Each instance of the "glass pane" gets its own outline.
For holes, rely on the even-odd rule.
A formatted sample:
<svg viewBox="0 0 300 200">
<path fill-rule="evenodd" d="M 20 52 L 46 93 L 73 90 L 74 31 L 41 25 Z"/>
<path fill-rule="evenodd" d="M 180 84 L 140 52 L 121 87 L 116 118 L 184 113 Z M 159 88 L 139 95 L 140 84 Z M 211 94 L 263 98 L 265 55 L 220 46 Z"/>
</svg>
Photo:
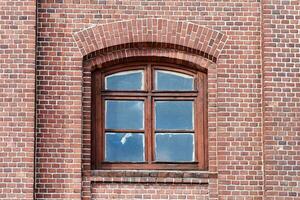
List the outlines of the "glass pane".
<svg viewBox="0 0 300 200">
<path fill-rule="evenodd" d="M 156 90 L 160 90 L 173 91 L 171 90 L 182 91 L 193 90 L 194 88 L 194 80 L 193 76 L 190 76 L 185 74 L 174 72 L 168 71 L 158 70 L 156 71 L 155 72 L 156 81 L 155 88 Z"/>
<path fill-rule="evenodd" d="M 136 70 L 134 71 L 128 71 L 116 73 L 109 75 L 105 77 L 105 89 L 110 90 L 143 90 L 144 88 L 144 75 L 142 70 Z"/>
<path fill-rule="evenodd" d="M 193 130 L 194 124 L 193 115 L 194 117 L 193 106 L 193 101 L 156 101 L 155 104 L 155 108 L 156 118 L 155 122 L 156 126 L 156 129 L 163 130 Z"/>
<path fill-rule="evenodd" d="M 116 162 L 142 162 L 145 160 L 144 155 L 144 134 L 134 133 L 135 134 L 129 133 L 106 133 L 105 138 L 105 161 Z"/>
<path fill-rule="evenodd" d="M 105 128 L 110 129 L 131 129 L 140 130 L 144 129 L 144 102 L 142 101 L 136 101 L 112 100 L 108 100 L 106 101 L 105 112 L 105 120 L 106 118 Z"/>
<path fill-rule="evenodd" d="M 155 155 L 156 161 L 173 162 L 187 162 L 194 161 L 194 134 L 182 133 L 156 133 L 155 142 L 156 142 Z"/>
</svg>

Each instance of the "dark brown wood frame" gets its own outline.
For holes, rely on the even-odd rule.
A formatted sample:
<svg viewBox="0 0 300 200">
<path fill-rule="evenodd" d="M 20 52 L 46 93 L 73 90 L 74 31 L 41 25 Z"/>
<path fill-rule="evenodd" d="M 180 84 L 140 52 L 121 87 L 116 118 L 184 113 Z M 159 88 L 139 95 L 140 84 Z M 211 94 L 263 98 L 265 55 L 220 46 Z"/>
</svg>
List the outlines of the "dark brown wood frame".
<svg viewBox="0 0 300 200">
<path fill-rule="evenodd" d="M 114 66 L 95 71 L 92 77 L 92 165 L 93 169 L 166 169 L 171 170 L 175 169 L 192 170 L 208 170 L 207 133 L 207 76 L 205 72 L 197 70 L 190 69 L 184 66 L 162 63 L 146 62 L 148 63 L 133 63 Z M 179 163 L 163 162 L 155 162 L 153 149 L 154 145 L 154 133 L 156 132 L 153 127 L 154 120 L 153 105 L 155 100 L 191 100 L 195 101 L 194 116 L 194 131 L 186 131 L 187 133 L 194 132 L 195 148 L 195 162 L 183 162 Z M 116 131 L 136 133 L 145 133 L 145 162 L 133 163 L 114 163 L 104 162 L 104 114 L 104 99 L 124 99 L 128 100 L 143 99 L 145 103 L 144 118 L 144 130 L 140 131 L 134 130 L 108 130 L 111 131 Z M 182 73 L 193 76 L 195 81 L 195 91 L 154 91 L 153 71 L 159 69 Z M 135 70 L 144 70 L 145 77 L 144 80 L 144 91 L 112 91 L 104 90 L 104 77 L 117 72 Z M 185 132 L 181 130 L 179 132 Z"/>
</svg>

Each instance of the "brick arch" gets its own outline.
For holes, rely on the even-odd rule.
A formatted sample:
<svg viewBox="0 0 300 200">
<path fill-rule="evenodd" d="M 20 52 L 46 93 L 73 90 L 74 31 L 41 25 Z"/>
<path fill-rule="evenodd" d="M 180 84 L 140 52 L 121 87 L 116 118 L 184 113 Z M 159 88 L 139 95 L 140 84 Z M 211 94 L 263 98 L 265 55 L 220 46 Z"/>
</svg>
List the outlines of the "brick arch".
<svg viewBox="0 0 300 200">
<path fill-rule="evenodd" d="M 169 49 L 147 48 L 137 49 L 139 48 L 130 48 L 128 49 L 122 49 L 105 53 L 94 54 L 87 59 L 85 59 L 83 64 L 85 71 L 89 71 L 91 72 L 97 69 L 104 67 L 113 65 L 117 65 L 121 63 L 128 62 L 144 61 L 163 62 L 177 64 L 202 71 L 211 70 L 212 66 L 215 67 L 215 63 L 208 59 L 194 54 L 190 54 L 183 51 L 173 51 Z"/>
<path fill-rule="evenodd" d="M 191 53 L 199 55 L 215 62 L 220 54 L 224 46 L 227 39 L 227 36 L 222 33 L 194 23 L 162 19 L 133 19 L 135 20 L 122 21 L 104 24 L 99 24 L 75 33 L 73 35 L 82 55 L 86 57 L 90 54 L 97 51 L 102 51 L 107 52 L 118 49 L 145 46 L 149 46 L 159 48 L 177 49 L 187 51 Z"/>
</svg>

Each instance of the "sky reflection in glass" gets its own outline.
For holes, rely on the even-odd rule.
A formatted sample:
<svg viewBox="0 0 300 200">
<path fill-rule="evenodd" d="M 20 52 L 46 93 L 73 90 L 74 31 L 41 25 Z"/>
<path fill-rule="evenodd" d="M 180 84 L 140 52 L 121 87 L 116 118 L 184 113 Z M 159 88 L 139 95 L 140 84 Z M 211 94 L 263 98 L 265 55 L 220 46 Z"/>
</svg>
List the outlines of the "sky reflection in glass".
<svg viewBox="0 0 300 200">
<path fill-rule="evenodd" d="M 134 71 L 130 71 L 120 72 L 109 75 L 105 77 L 105 89 L 110 90 L 124 90 L 122 91 L 131 90 L 142 90 L 144 89 L 143 78 L 144 75 L 142 70 L 136 70 Z"/>
<path fill-rule="evenodd" d="M 193 116 L 193 101 L 156 101 L 155 104 L 155 121 L 156 129 L 161 130 L 193 130 L 194 123 Z"/>
<path fill-rule="evenodd" d="M 156 147 L 155 155 L 156 161 L 169 162 L 189 162 L 194 161 L 194 136 L 193 134 L 183 133 L 156 133 L 155 137 Z"/>
<path fill-rule="evenodd" d="M 111 133 L 106 133 L 105 138 L 105 148 L 106 146 L 105 153 L 105 161 L 114 162 L 142 162 L 145 160 L 144 155 L 144 134 L 134 133 L 113 133 L 109 132 Z"/>
<path fill-rule="evenodd" d="M 106 103 L 105 113 L 106 113 L 105 117 L 106 121 L 105 126 L 106 129 L 131 129 L 140 130 L 144 129 L 144 102 L 142 101 L 138 101 L 112 100 L 107 100 Z"/>
<path fill-rule="evenodd" d="M 155 71 L 156 82 L 155 87 L 156 90 L 175 91 L 189 91 L 194 89 L 194 80 L 193 76 L 190 76 L 185 74 L 174 72 L 168 71 L 159 70 Z"/>
</svg>

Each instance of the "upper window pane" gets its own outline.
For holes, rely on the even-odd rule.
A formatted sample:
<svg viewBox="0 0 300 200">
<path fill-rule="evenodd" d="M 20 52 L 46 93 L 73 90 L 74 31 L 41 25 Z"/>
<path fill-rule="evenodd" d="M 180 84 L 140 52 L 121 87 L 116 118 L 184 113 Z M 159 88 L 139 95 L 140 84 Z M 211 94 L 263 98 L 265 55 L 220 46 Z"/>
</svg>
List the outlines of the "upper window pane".
<svg viewBox="0 0 300 200">
<path fill-rule="evenodd" d="M 155 90 L 170 91 L 187 91 L 194 90 L 194 77 L 192 76 L 181 73 L 174 72 L 161 70 L 156 70 L 155 73 L 156 80 L 155 81 Z"/>
<path fill-rule="evenodd" d="M 105 112 L 105 120 L 106 120 L 105 124 L 105 128 L 108 129 L 131 129 L 140 130 L 144 129 L 144 102 L 142 101 L 117 100 L 108 100 L 106 101 Z"/>
<path fill-rule="evenodd" d="M 131 90 L 144 90 L 144 72 L 141 70 L 135 70 L 133 71 L 128 71 L 120 72 L 109 75 L 105 77 L 105 89 L 108 90 L 118 90 L 122 91 Z"/>
</svg>

